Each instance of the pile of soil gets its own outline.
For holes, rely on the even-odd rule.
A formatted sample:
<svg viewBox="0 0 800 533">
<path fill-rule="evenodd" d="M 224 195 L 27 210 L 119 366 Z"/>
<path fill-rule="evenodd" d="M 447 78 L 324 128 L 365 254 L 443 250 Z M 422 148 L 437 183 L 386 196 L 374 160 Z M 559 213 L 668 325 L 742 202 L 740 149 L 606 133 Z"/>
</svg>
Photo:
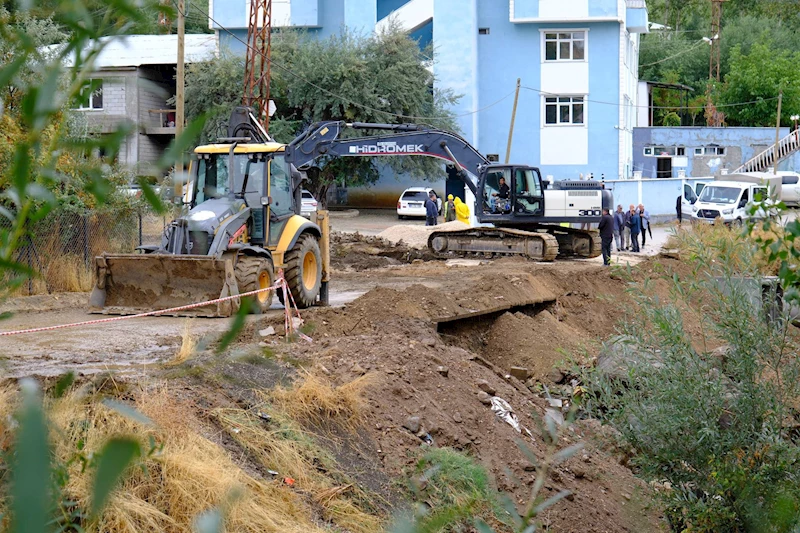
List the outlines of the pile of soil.
<svg viewBox="0 0 800 533">
<path fill-rule="evenodd" d="M 547 402 L 507 372 L 507 366 L 528 365 L 538 376 L 546 373 L 563 354 L 557 349 L 593 339 L 591 331 L 577 327 L 573 321 L 592 317 L 582 293 L 593 290 L 588 280 L 552 269 L 535 273 L 529 268 L 497 268 L 495 264 L 448 276 L 440 273 L 438 290 L 419 284 L 400 291 L 379 286 L 342 309 L 315 309 L 306 313 L 306 320 L 314 326 L 314 342 L 277 347 L 305 367 L 341 385 L 363 375 L 369 375 L 367 428 L 376 445 L 383 470 L 391 477 L 401 478 L 412 468 L 426 445 L 449 447 L 469 453 L 488 469 L 497 488 L 522 505 L 529 497 L 536 473 L 517 444 L 520 440 L 540 459 L 547 453 L 541 429 Z M 550 472 L 543 494 L 546 498 L 566 489 L 575 494 L 542 514 L 542 519 L 553 531 L 649 531 L 659 529 L 659 513 L 653 507 L 647 486 L 626 468 L 616 450 L 599 437 L 610 431 L 593 421 L 581 421 L 561 433 L 560 446 L 565 447 L 581 440 L 587 448 Z M 463 316 L 506 299 L 521 302 L 537 299 L 542 303 L 458 322 L 464 330 L 458 340 L 467 341 L 471 335 L 483 337 L 480 343 L 454 341 L 449 333 L 439 333 L 441 317 Z M 521 425 L 531 431 L 531 436 L 515 431 L 509 424 L 496 416 L 486 402 L 489 396 L 498 396 L 512 405 Z M 599 284 L 610 283 L 612 294 L 622 291 L 622 282 L 611 279 L 598 267 Z M 575 291 L 568 299 L 570 311 L 558 317 L 564 292 L 561 283 Z M 593 326 L 604 323 L 604 317 L 594 317 Z"/>
<path fill-rule="evenodd" d="M 411 248 L 402 243 L 393 243 L 388 240 L 375 236 L 367 236 L 356 233 L 337 233 L 331 234 L 331 264 L 334 269 L 340 271 L 354 271 L 358 272 L 383 268 L 409 263 L 415 260 L 423 260 L 432 259 L 432 255 L 428 252 L 427 248 L 421 249 Z"/>
<path fill-rule="evenodd" d="M 419 249 L 427 248 L 428 238 L 432 230 L 441 231 L 455 231 L 469 228 L 469 225 L 459 221 L 453 221 L 435 226 L 411 225 L 398 225 L 392 226 L 386 229 L 379 234 L 380 237 L 394 243 L 402 242 L 409 247 Z"/>
<path fill-rule="evenodd" d="M 485 346 L 481 353 L 493 363 L 507 370 L 514 366 L 526 368 L 532 377 L 542 380 L 557 366 L 578 350 L 581 344 L 590 341 L 586 334 L 559 320 L 556 315 L 546 309 L 533 316 L 520 312 L 503 314 L 494 323 L 487 333 Z M 549 339 L 547 343 L 542 342 L 543 331 Z"/>
</svg>

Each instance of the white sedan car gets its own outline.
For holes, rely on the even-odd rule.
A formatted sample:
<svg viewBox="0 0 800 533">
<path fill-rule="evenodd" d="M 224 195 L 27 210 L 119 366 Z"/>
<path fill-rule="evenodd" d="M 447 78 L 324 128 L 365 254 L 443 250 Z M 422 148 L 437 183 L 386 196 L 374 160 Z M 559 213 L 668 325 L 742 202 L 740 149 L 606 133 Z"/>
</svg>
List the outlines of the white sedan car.
<svg viewBox="0 0 800 533">
<path fill-rule="evenodd" d="M 410 187 L 403 192 L 397 203 L 397 213 L 399 220 L 408 217 L 426 217 L 425 201 L 433 189 L 425 187 Z M 437 204 L 439 215 L 442 211 L 442 198 L 437 194 Z"/>
<path fill-rule="evenodd" d="M 310 218 L 312 214 L 317 211 L 318 202 L 310 192 L 304 189 L 303 188 L 301 198 L 301 215 L 307 218 Z"/>
</svg>

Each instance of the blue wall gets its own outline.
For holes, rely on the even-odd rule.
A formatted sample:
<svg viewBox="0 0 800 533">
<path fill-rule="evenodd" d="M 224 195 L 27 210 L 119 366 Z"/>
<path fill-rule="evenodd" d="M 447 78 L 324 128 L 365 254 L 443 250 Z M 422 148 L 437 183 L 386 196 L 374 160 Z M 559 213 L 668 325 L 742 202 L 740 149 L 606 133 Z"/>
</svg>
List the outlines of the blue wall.
<svg viewBox="0 0 800 533">
<path fill-rule="evenodd" d="M 603 174 L 609 177 L 617 178 L 619 157 L 618 106 L 597 102 L 619 102 L 619 22 L 596 22 L 587 24 L 573 24 L 572 27 L 588 27 L 589 93 L 586 111 L 589 139 L 588 165 L 549 165 L 540 167 L 544 175 L 552 175 L 557 179 L 576 179 L 579 175 L 592 173 L 598 178 Z M 478 2 L 479 27 L 490 27 L 489 35 L 478 35 L 478 108 L 483 109 L 514 90 L 517 77 L 524 87 L 541 88 L 540 28 L 564 28 L 564 24 L 515 24 L 510 22 L 506 12 L 497 8 L 492 2 Z M 517 162 L 535 164 L 540 160 L 540 135 L 547 132 L 541 129 L 541 93 L 523 88 L 520 93 L 510 160 Z M 484 154 L 499 154 L 502 162 L 505 155 L 514 98 L 510 97 L 500 103 L 478 113 L 479 134 L 477 147 Z M 516 50 L 524 53 L 511 54 L 508 50 Z M 450 80 L 439 78 L 446 86 Z M 437 50 L 440 43 L 435 39 Z"/>
<path fill-rule="evenodd" d="M 381 20 L 387 16 L 393 11 L 398 9 L 409 2 L 411 0 L 377 0 L 377 20 Z"/>
<path fill-rule="evenodd" d="M 634 128 L 633 137 L 633 154 L 634 170 L 641 170 L 644 178 L 656 178 L 657 157 L 643 156 L 644 148 L 650 146 L 684 146 L 687 159 L 686 175 L 697 177 L 719 175 L 724 167 L 731 171 L 739 166 L 774 143 L 775 139 L 775 128 L 748 128 L 738 127 L 720 128 L 698 127 L 649 127 L 647 128 Z M 707 146 L 713 144 L 726 148 L 722 156 L 694 156 L 694 148 Z M 779 164 L 779 170 L 800 170 L 800 154 L 796 154 Z M 788 136 L 789 128 L 781 128 L 780 137 Z M 677 177 L 680 167 L 673 166 L 672 175 Z"/>
</svg>

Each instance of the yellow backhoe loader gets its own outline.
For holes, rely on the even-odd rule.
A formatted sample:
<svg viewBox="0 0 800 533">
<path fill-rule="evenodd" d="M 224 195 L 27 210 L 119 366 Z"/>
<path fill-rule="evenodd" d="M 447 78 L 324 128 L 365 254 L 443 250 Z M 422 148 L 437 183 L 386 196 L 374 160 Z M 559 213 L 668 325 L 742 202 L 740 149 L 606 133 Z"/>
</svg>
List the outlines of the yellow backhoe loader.
<svg viewBox="0 0 800 533">
<path fill-rule="evenodd" d="M 189 209 L 186 214 L 171 222 L 165 229 L 160 246 L 141 246 L 132 254 L 104 254 L 95 258 L 95 285 L 90 297 L 90 309 L 94 312 L 113 314 L 132 314 L 183 306 L 273 286 L 278 270 L 282 268 L 294 303 L 301 308 L 327 303 L 329 267 L 329 225 L 326 211 L 318 211 L 315 222 L 299 216 L 303 175 L 284 156 L 285 145 L 272 142 L 257 122 L 251 108 L 239 107 L 232 114 L 227 136 L 217 143 L 196 147 L 190 167 L 190 181 L 183 198 Z M 242 302 L 237 299 L 174 313 L 179 315 L 225 317 L 236 312 Z M 274 292 L 262 292 L 256 296 L 257 311 L 266 311 L 272 303 Z"/>
</svg>

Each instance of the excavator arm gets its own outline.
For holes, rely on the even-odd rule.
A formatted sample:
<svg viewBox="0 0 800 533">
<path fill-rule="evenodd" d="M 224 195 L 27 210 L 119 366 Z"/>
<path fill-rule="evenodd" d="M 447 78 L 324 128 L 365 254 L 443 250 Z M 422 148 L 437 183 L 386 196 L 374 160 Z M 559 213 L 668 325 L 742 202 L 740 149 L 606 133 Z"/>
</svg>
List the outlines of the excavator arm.
<svg viewBox="0 0 800 533">
<path fill-rule="evenodd" d="M 363 157 L 404 155 L 417 155 L 439 158 L 454 166 L 459 177 L 474 194 L 477 192 L 477 180 L 482 168 L 490 162 L 465 140 L 456 134 L 428 126 L 412 124 L 385 124 L 336 121 L 315 123 L 290 143 L 286 148 L 285 154 L 286 160 L 300 170 L 310 168 L 316 160 L 323 157 Z M 344 129 L 386 131 L 391 133 L 349 138 L 339 138 Z"/>
</svg>

